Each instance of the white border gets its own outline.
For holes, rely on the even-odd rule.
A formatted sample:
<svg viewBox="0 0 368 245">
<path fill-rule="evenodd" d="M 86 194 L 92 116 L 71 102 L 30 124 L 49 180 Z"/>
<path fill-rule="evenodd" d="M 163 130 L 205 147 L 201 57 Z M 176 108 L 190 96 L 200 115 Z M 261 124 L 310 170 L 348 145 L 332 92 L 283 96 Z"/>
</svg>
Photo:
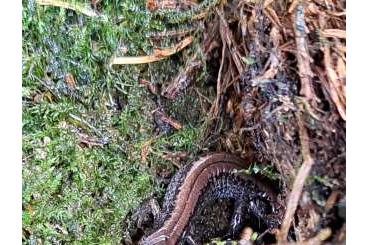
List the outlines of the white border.
<svg viewBox="0 0 368 245">
<path fill-rule="evenodd" d="M 21 244 L 22 234 L 22 220 L 21 216 L 22 206 L 21 196 L 22 190 L 21 181 L 22 154 L 21 141 L 22 136 L 21 129 L 21 111 L 22 107 L 21 100 L 21 66 L 21 50 L 22 34 L 21 30 L 22 20 L 22 1 L 7 1 L 1 3 L 0 26 L 0 62 L 0 116 L 0 162 L 1 166 L 0 175 L 0 192 L 1 198 L 0 205 L 0 244 Z"/>
<path fill-rule="evenodd" d="M 367 48 L 368 44 L 367 33 L 367 24 L 368 8 L 367 1 L 348 1 L 347 2 L 347 104 L 347 202 L 347 244 L 367 244 L 367 239 L 365 236 L 367 233 L 368 196 L 367 186 L 368 174 L 368 137 L 367 133 L 368 129 L 368 122 L 367 118 L 368 110 L 368 55 Z"/>
<path fill-rule="evenodd" d="M 0 78 L 1 82 L 0 95 L 1 118 L 0 123 L 0 161 L 1 165 L 0 176 L 1 199 L 0 216 L 0 244 L 21 244 L 21 166 L 21 66 L 21 17 L 21 1 L 6 1 L 1 4 L 0 25 L 1 36 L 0 41 Z M 362 244 L 361 241 L 366 241 L 365 235 L 368 210 L 367 194 L 368 164 L 368 138 L 367 134 L 368 128 L 367 116 L 368 112 L 368 81 L 367 22 L 368 10 L 367 1 L 347 1 L 347 91 L 347 199 L 347 244 Z"/>
</svg>

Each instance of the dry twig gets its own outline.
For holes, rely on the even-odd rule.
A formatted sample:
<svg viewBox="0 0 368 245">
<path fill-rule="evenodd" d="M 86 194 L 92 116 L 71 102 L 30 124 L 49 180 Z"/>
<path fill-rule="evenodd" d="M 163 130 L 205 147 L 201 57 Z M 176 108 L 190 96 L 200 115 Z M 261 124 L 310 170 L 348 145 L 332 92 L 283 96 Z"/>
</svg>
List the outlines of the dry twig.
<svg viewBox="0 0 368 245">
<path fill-rule="evenodd" d="M 225 51 L 226 47 L 224 42 L 222 48 L 222 56 L 220 66 L 218 73 L 217 84 L 216 91 L 217 89 L 216 95 L 216 99 L 211 109 L 211 112 L 214 118 L 218 115 L 220 99 L 221 95 L 221 77 L 224 61 Z"/>
<path fill-rule="evenodd" d="M 345 110 L 346 105 L 345 90 L 344 85 L 333 68 L 331 62 L 332 64 L 329 45 L 324 45 L 324 61 L 327 77 L 328 83 L 327 87 L 329 92 L 332 99 L 335 104 L 338 111 L 343 120 L 346 120 L 346 108 Z"/>
<path fill-rule="evenodd" d="M 173 47 L 162 49 L 155 49 L 153 54 L 151 55 L 146 56 L 126 57 L 113 57 L 110 62 L 110 65 L 114 65 L 133 64 L 141 64 L 155 62 L 161 60 L 170 56 L 180 51 L 192 43 L 194 37 L 190 36 L 184 39 Z"/>
<path fill-rule="evenodd" d="M 304 8 L 301 2 L 296 7 L 294 22 L 295 39 L 297 47 L 297 55 L 299 74 L 301 82 L 301 89 L 300 93 L 306 97 L 307 99 L 311 100 L 315 98 L 311 82 L 311 79 L 313 75 L 310 65 L 311 58 L 310 58 L 308 50 L 308 45 L 306 37 L 306 29 L 304 17 Z"/>
<path fill-rule="evenodd" d="M 325 37 L 334 37 L 344 39 L 346 39 L 346 30 L 334 29 L 326 29 L 322 31 L 321 30 L 321 34 Z"/>
<path fill-rule="evenodd" d="M 240 74 L 244 74 L 243 73 L 245 69 L 244 64 L 242 60 L 242 57 L 236 45 L 233 44 L 234 37 L 225 18 L 223 11 L 221 11 L 217 9 L 217 12 L 220 18 L 220 30 L 221 38 L 225 40 L 225 43 L 223 43 L 224 46 L 226 42 L 228 48 L 231 52 L 231 56 L 239 73 Z"/>
<path fill-rule="evenodd" d="M 181 129 L 182 127 L 181 123 L 178 121 L 166 115 L 162 112 L 158 110 L 153 113 L 155 113 L 159 116 L 162 121 L 168 124 L 174 128 L 177 129 Z"/>
</svg>

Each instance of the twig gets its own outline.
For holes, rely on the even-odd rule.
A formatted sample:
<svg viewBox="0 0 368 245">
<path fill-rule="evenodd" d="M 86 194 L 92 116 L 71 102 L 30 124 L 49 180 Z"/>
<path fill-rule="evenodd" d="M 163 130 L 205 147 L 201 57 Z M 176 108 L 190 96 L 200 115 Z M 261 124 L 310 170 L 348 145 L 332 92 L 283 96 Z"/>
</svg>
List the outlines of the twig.
<svg viewBox="0 0 368 245">
<path fill-rule="evenodd" d="M 48 84 L 44 81 L 36 76 L 32 75 L 31 74 L 31 78 L 33 78 L 37 80 L 53 94 L 51 95 L 53 95 L 58 99 L 60 99 L 60 97 L 58 93 Z"/>
<path fill-rule="evenodd" d="M 344 39 L 346 39 L 346 30 L 334 29 L 324 29 L 326 30 L 322 30 L 321 33 L 324 37 L 334 37 Z"/>
<path fill-rule="evenodd" d="M 346 121 L 346 102 L 345 93 L 343 89 L 343 84 L 341 80 L 337 75 L 331 64 L 332 63 L 331 58 L 330 52 L 330 48 L 328 45 L 324 45 L 324 61 L 326 72 L 329 90 L 328 91 L 342 119 Z"/>
<path fill-rule="evenodd" d="M 221 93 L 221 77 L 224 61 L 225 57 L 225 51 L 226 47 L 224 42 L 223 44 L 222 51 L 222 57 L 220 67 L 218 72 L 217 85 L 217 93 L 215 105 L 215 109 L 216 113 L 214 114 L 217 114 L 220 101 Z"/>
<path fill-rule="evenodd" d="M 212 102 L 209 98 L 204 95 L 199 91 L 198 90 L 197 88 L 194 88 L 195 92 L 208 103 L 211 104 Z"/>
<path fill-rule="evenodd" d="M 211 109 L 212 114 L 214 118 L 216 117 L 218 113 L 218 109 L 220 101 L 221 91 L 221 78 L 224 61 L 225 57 L 226 43 L 224 35 L 222 31 L 221 32 L 222 23 L 220 23 L 220 31 L 222 42 L 222 54 L 220 66 L 218 73 L 217 81 L 217 85 L 216 89 L 217 91 L 215 103 Z M 220 16 L 220 13 L 217 9 L 217 11 Z M 223 10 L 221 10 L 221 13 L 223 13 Z"/>
<path fill-rule="evenodd" d="M 271 3 L 275 0 L 265 0 L 263 4 L 264 9 L 265 8 L 269 6 L 271 4 L 273 4 Z"/>
<path fill-rule="evenodd" d="M 218 16 L 219 14 L 220 20 L 220 30 L 221 38 L 224 39 L 226 44 L 227 44 L 228 48 L 231 52 L 230 52 L 232 59 L 234 62 L 239 74 L 243 74 L 245 69 L 244 64 L 244 63 L 241 59 L 241 55 L 236 45 L 233 44 L 233 40 L 235 40 L 228 24 L 225 18 L 224 13 L 223 11 L 218 11 L 220 10 L 216 9 Z"/>
<path fill-rule="evenodd" d="M 270 20 L 273 24 L 274 25 L 281 29 L 282 29 L 282 25 L 280 20 L 277 14 L 274 9 L 270 7 L 266 7 L 264 10 L 266 15 Z"/>
<path fill-rule="evenodd" d="M 277 243 L 277 245 L 319 245 L 324 241 L 330 237 L 332 233 L 330 228 L 324 228 L 326 229 L 322 229 L 316 236 L 312 238 L 307 241 L 297 242 L 285 242 Z"/>
<path fill-rule="evenodd" d="M 85 144 L 89 147 L 94 146 L 103 146 L 107 144 L 108 142 L 107 140 L 103 139 L 101 139 L 95 138 L 86 134 L 79 132 L 75 132 L 77 136 L 78 141 Z"/>
<path fill-rule="evenodd" d="M 297 118 L 301 148 L 301 152 L 303 157 L 303 164 L 299 170 L 295 180 L 293 184 L 293 187 L 288 199 L 287 209 L 286 210 L 283 223 L 282 224 L 280 233 L 278 236 L 278 241 L 282 242 L 286 241 L 289 229 L 295 213 L 302 191 L 305 181 L 308 176 L 312 166 L 314 163 L 313 157 L 312 159 L 309 146 L 309 139 L 307 131 L 304 125 L 299 111 L 297 114 Z"/>
<path fill-rule="evenodd" d="M 99 131 L 93 126 L 88 122 L 85 120 L 71 113 L 69 113 L 69 116 L 73 119 L 80 122 L 81 123 L 85 125 L 89 128 L 93 130 L 95 133 L 101 137 L 103 137 L 102 133 Z"/>
<path fill-rule="evenodd" d="M 79 12 L 85 15 L 92 17 L 97 17 L 101 18 L 105 21 L 109 20 L 108 19 L 107 16 L 103 15 L 100 14 L 95 11 L 89 6 L 84 4 L 72 2 L 68 2 L 61 0 L 36 0 L 36 3 L 40 5 L 45 5 L 59 7 L 69 9 L 74 11 Z"/>
<path fill-rule="evenodd" d="M 299 1 L 300 0 L 293 0 L 291 4 L 290 5 L 289 9 L 288 10 L 289 13 L 292 13 L 297 5 Z"/>
<path fill-rule="evenodd" d="M 294 24 L 295 39 L 297 47 L 297 55 L 299 74 L 301 82 L 301 89 L 300 93 L 308 99 L 314 99 L 314 94 L 313 89 L 311 83 L 311 79 L 313 75 L 310 65 L 310 58 L 308 50 L 308 46 L 306 38 L 305 22 L 304 17 L 304 8 L 302 3 L 298 3 L 295 13 Z"/>
<path fill-rule="evenodd" d="M 158 110 L 154 111 L 154 113 L 155 113 L 159 116 L 162 121 L 168 124 L 174 128 L 177 129 L 177 130 L 182 128 L 183 127 L 180 122 L 166 115 L 162 112 Z"/>
<path fill-rule="evenodd" d="M 170 56 L 180 51 L 190 44 L 191 44 L 193 40 L 193 36 L 190 36 L 184 39 L 173 47 L 168 48 L 164 49 L 155 49 L 153 54 L 151 55 L 146 56 L 126 57 L 113 57 L 110 62 L 110 65 L 134 64 L 141 64 L 155 62 L 161 60 Z"/>
</svg>

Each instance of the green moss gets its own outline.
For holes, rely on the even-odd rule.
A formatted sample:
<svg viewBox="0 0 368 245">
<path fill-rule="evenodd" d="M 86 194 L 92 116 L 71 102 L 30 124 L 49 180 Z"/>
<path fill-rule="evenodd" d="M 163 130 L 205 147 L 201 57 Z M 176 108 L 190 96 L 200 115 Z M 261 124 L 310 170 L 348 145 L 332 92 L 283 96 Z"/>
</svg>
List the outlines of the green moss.
<svg viewBox="0 0 368 245">
<path fill-rule="evenodd" d="M 167 135 L 154 136 L 153 131 L 154 125 L 151 112 L 156 107 L 146 89 L 138 84 L 139 75 L 147 66 L 129 66 L 110 68 L 107 64 L 111 56 L 121 51 L 121 47 L 126 47 L 126 55 L 140 55 L 153 49 L 146 36 L 146 32 L 163 30 L 164 26 L 161 19 L 153 19 L 144 8 L 145 0 L 102 1 L 102 12 L 108 16 L 109 22 L 84 16 L 78 13 L 56 7 L 39 6 L 33 1 L 23 0 L 23 8 L 23 146 L 23 244 L 120 244 L 123 217 L 145 197 L 159 188 L 153 184 L 155 166 L 168 164 L 160 158 L 162 151 L 182 151 L 195 152 L 198 148 L 198 143 L 202 130 L 197 116 L 195 122 L 190 119 L 183 120 L 183 128 Z M 141 164 L 141 149 L 144 143 L 152 139 L 152 154 L 148 154 L 147 161 L 151 164 Z M 71 87 L 65 83 L 64 77 L 68 72 L 76 79 L 76 87 Z M 82 136 L 104 143 L 89 146 L 81 141 Z"/>
</svg>

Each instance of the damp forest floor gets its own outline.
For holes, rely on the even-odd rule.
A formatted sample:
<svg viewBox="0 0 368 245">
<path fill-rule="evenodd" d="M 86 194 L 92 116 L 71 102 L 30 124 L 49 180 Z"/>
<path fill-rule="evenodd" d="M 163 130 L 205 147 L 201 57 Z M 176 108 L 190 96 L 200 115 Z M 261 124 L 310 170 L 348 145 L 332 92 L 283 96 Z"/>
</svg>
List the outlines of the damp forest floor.
<svg viewBox="0 0 368 245">
<path fill-rule="evenodd" d="M 179 118 L 181 123 L 180 129 L 169 129 L 162 133 L 158 133 L 152 114 L 156 107 L 154 99 L 144 85 L 140 85 L 138 81 L 142 70 L 147 70 L 148 65 L 122 66 L 115 68 L 108 67 L 108 61 L 117 50 L 123 49 L 126 55 L 139 55 L 145 51 L 149 52 L 152 47 L 145 35 L 150 30 L 163 30 L 163 24 L 149 19 L 143 0 L 103 1 L 99 6 L 110 21 L 104 21 L 62 8 L 49 6 L 40 6 L 34 0 L 23 1 L 22 25 L 23 29 L 23 87 L 22 91 L 23 115 L 23 177 L 22 198 L 23 244 L 119 244 L 122 237 L 121 221 L 130 209 L 136 207 L 139 202 L 153 191 L 163 193 L 154 169 L 171 175 L 175 169 L 174 165 L 163 157 L 171 152 L 186 152 L 194 155 L 198 148 L 198 143 L 202 130 L 200 120 L 202 111 L 196 108 L 196 96 L 183 95 L 168 111 Z M 164 61 L 160 63 L 161 69 L 165 70 L 171 61 Z M 191 107 L 184 106 L 190 102 Z"/>
<path fill-rule="evenodd" d="M 23 36 L 22 57 L 22 136 L 22 202 L 22 244 L 122 244 L 124 232 L 134 210 L 145 200 L 162 197 L 171 177 L 180 166 L 202 154 L 219 151 L 235 154 L 251 161 L 250 173 L 260 173 L 277 182 L 278 198 L 285 212 L 281 226 L 274 232 L 278 242 L 296 241 L 292 244 L 344 244 L 345 238 L 346 97 L 345 92 L 346 77 L 345 73 L 346 61 L 345 1 L 228 0 L 177 1 L 135 0 L 22 0 L 22 32 Z M 117 64 L 128 60 L 115 57 L 136 56 L 141 61 L 155 59 L 160 61 L 133 65 Z"/>
</svg>

